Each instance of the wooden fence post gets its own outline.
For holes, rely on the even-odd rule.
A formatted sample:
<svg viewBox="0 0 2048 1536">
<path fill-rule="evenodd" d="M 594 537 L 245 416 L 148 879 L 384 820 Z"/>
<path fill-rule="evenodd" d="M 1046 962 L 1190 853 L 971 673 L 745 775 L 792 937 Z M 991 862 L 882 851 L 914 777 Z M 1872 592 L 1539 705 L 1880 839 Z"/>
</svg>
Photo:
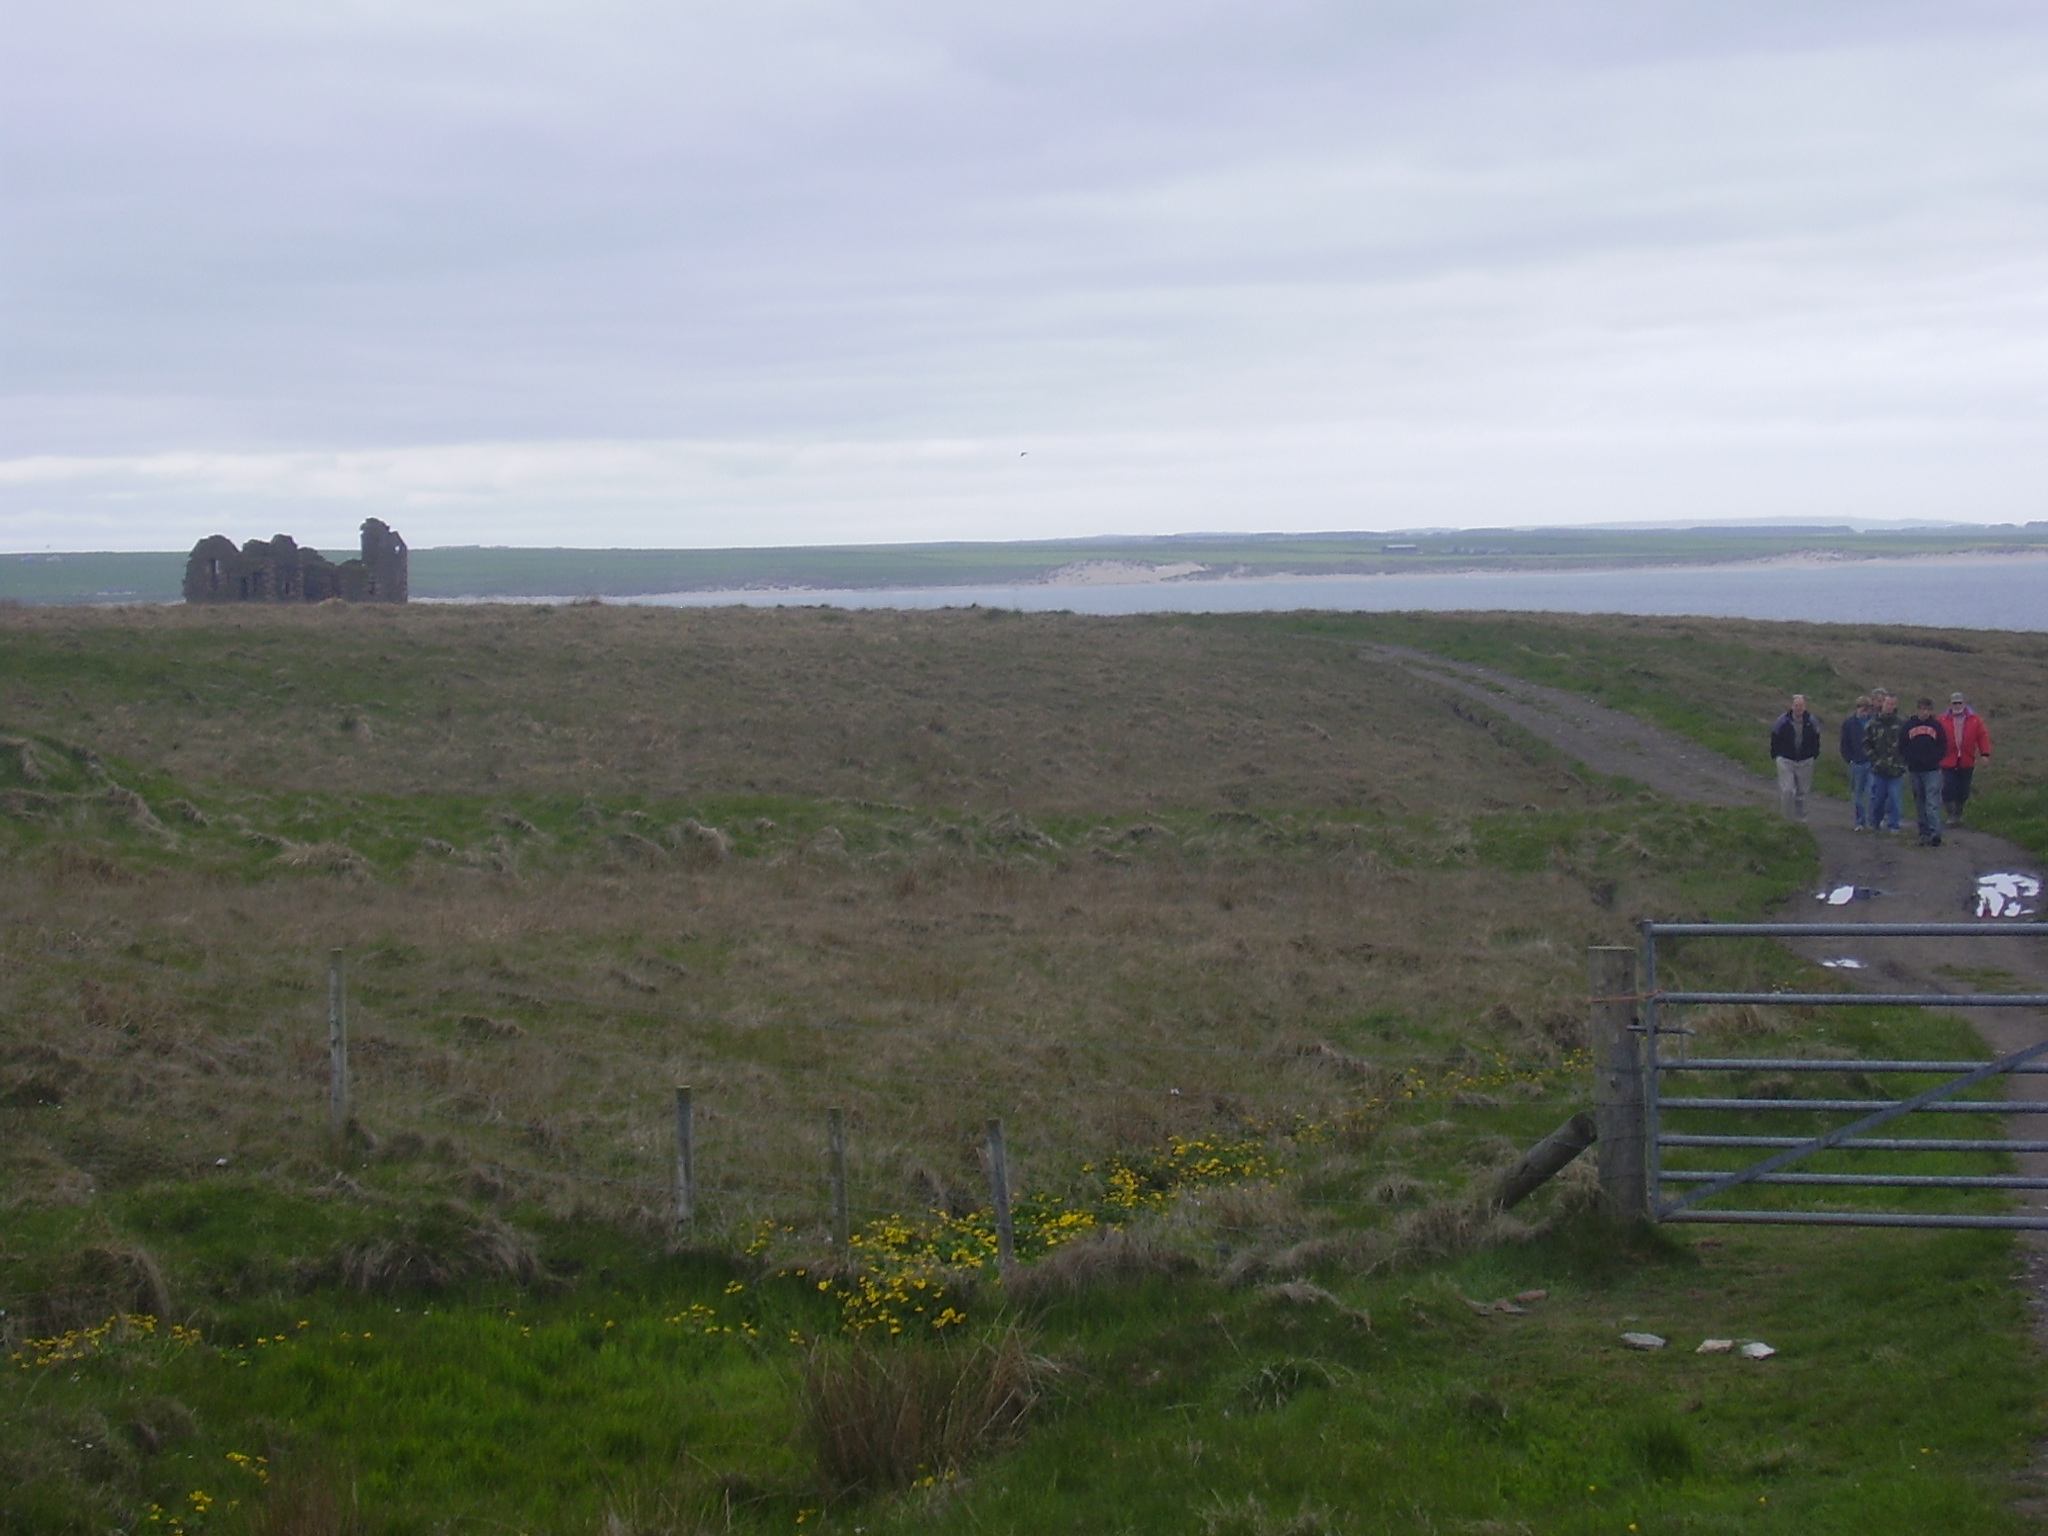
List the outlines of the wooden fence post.
<svg viewBox="0 0 2048 1536">
<path fill-rule="evenodd" d="M 346 1136 L 352 1117 L 352 1097 L 348 1058 L 343 967 L 343 951 L 337 948 L 330 951 L 329 987 L 330 1117 L 330 1133 L 338 1141 Z"/>
<path fill-rule="evenodd" d="M 832 1243 L 843 1255 L 850 1246 L 850 1209 L 844 1117 L 843 1109 L 833 1108 L 828 1111 L 828 1127 L 832 1212 Z"/>
<path fill-rule="evenodd" d="M 674 1186 L 675 1220 L 678 1227 L 688 1227 L 694 1220 L 696 1197 L 696 1183 L 694 1159 L 694 1132 L 693 1091 L 690 1086 L 678 1084 L 674 1090 L 675 1148 Z"/>
<path fill-rule="evenodd" d="M 1644 1056 L 1640 1039 L 1632 1027 L 1636 1022 L 1636 952 L 1630 947 L 1592 947 L 1589 952 L 1589 1023 L 1596 1078 L 1595 1091 L 1596 1148 L 1603 1199 L 1609 1212 L 1624 1221 L 1648 1218 L 1648 1198 Z"/>
<path fill-rule="evenodd" d="M 998 1246 L 998 1258 L 1000 1271 L 1007 1276 L 1014 1263 L 1014 1235 L 1012 1221 L 1010 1183 L 1003 1126 L 1000 1119 L 990 1118 L 986 1125 L 987 1149 Z"/>
</svg>

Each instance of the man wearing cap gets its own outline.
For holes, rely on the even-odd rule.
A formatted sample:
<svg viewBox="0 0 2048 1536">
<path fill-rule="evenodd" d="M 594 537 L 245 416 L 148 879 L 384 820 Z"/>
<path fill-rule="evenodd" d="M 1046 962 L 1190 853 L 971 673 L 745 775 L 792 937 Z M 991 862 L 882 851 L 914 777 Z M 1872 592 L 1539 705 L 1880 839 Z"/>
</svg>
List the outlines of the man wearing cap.
<svg viewBox="0 0 2048 1536">
<path fill-rule="evenodd" d="M 1770 750 L 1776 765 L 1782 812 L 1788 820 L 1802 821 L 1806 820 L 1806 797 L 1811 788 L 1814 769 L 1821 752 L 1821 734 L 1818 720 L 1808 712 L 1806 696 L 1794 694 L 1787 711 L 1775 720 L 1770 740 Z"/>
<path fill-rule="evenodd" d="M 1941 764 L 1949 749 L 1948 731 L 1936 713 L 1933 698 L 1922 696 L 1917 702 L 1916 714 L 1902 724 L 1900 749 L 1912 789 L 1921 846 L 1939 847 L 1942 843 L 1941 802 L 1942 779 Z"/>
<path fill-rule="evenodd" d="M 1942 798 L 1949 825 L 1960 825 L 1971 793 L 1974 768 L 1979 760 L 1988 760 L 1991 752 L 1988 730 L 1981 716 L 1968 706 L 1963 693 L 1952 694 L 1948 711 L 1940 718 L 1947 734 L 1948 747 L 1942 761 Z"/>
<path fill-rule="evenodd" d="M 1902 724 L 1896 712 L 1897 696 L 1882 688 L 1873 688 L 1872 695 L 1876 710 L 1865 727 L 1863 742 L 1872 772 L 1869 826 L 1876 833 L 1896 833 L 1901 830 L 1902 810 L 1902 789 L 1906 766 L 1901 752 Z"/>
</svg>

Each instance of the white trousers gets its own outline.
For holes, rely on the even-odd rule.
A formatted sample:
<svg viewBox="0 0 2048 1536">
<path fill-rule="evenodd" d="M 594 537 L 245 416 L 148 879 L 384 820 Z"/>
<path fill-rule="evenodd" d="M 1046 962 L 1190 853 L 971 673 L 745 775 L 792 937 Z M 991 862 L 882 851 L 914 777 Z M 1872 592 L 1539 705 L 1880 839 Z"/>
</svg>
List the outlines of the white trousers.
<svg viewBox="0 0 2048 1536">
<path fill-rule="evenodd" d="M 1812 783 L 1816 759 L 1795 760 L 1779 757 L 1774 759 L 1776 765 L 1782 813 L 1789 820 L 1803 822 L 1807 819 L 1806 802 Z"/>
</svg>

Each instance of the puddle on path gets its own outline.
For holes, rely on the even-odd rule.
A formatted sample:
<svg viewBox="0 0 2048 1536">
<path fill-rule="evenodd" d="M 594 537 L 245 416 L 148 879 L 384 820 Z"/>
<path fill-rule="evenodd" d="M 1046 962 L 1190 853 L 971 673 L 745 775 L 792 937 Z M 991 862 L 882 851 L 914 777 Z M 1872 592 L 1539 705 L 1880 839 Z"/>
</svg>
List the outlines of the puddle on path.
<svg viewBox="0 0 2048 1536">
<path fill-rule="evenodd" d="M 1829 905 L 1842 906 L 1857 900 L 1868 900 L 1885 894 L 1882 890 L 1854 885 L 1842 885 L 1816 893 L 1816 899 Z"/>
<path fill-rule="evenodd" d="M 1854 970 L 1867 968 L 1866 963 L 1859 959 L 1848 957 L 1822 959 L 1820 963 L 1824 968 Z"/>
<path fill-rule="evenodd" d="M 2035 915 L 2043 883 L 2036 877 L 2022 873 L 1996 872 L 1979 875 L 1976 881 L 1976 915 L 1980 918 L 2017 918 Z"/>
</svg>

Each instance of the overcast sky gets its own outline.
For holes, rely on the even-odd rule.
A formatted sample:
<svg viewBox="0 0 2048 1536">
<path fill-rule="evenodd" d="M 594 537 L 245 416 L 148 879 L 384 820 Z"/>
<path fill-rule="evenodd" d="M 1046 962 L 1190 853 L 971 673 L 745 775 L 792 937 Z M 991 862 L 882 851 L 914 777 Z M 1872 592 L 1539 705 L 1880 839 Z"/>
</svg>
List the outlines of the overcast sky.
<svg viewBox="0 0 2048 1536">
<path fill-rule="evenodd" d="M 385 516 L 417 546 L 460 543 L 686 546 L 1772 517 L 2048 519 L 2048 6 L 2027 2 L 1309 0 L 933 0 L 662 0 L 0 0 L 0 549 L 178 548 L 212 531 L 348 546 L 363 515 Z"/>
</svg>

